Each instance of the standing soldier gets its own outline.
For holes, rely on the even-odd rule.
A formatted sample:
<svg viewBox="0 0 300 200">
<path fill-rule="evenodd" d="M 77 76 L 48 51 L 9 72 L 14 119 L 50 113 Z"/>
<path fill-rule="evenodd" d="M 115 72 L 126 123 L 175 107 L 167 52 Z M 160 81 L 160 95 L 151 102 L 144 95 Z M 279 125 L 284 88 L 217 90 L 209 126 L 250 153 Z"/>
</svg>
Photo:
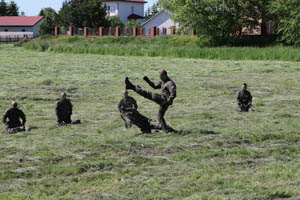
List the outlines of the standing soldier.
<svg viewBox="0 0 300 200">
<path fill-rule="evenodd" d="M 176 97 L 176 86 L 174 82 L 168 77 L 167 72 L 166 70 L 160 70 L 159 75 L 161 80 L 158 84 L 154 84 L 146 75 L 144 79 L 152 88 L 157 89 L 161 89 L 161 94 L 152 93 L 152 92 L 144 90 L 141 87 L 133 85 L 129 80 L 127 76 L 125 80 L 126 88 L 127 89 L 131 89 L 133 90 L 140 95 L 159 104 L 160 108 L 159 109 L 158 118 L 159 126 L 160 124 L 162 130 L 166 132 L 166 133 L 176 131 L 167 125 L 165 121 L 164 116 L 169 106 L 173 104 L 173 102 Z"/>
<path fill-rule="evenodd" d="M 131 128 L 132 124 L 132 123 L 129 117 L 128 112 L 133 110 L 137 110 L 138 107 L 137 104 L 136 100 L 133 97 L 129 96 L 128 95 L 128 91 L 126 90 L 124 90 L 123 93 L 124 98 L 122 99 L 121 100 L 118 105 L 118 109 L 120 113 L 121 117 L 124 121 L 126 129 L 127 128 Z"/>
<path fill-rule="evenodd" d="M 251 107 L 252 103 L 252 97 L 251 93 L 247 90 L 247 83 L 245 83 L 242 85 L 242 89 L 238 92 L 237 97 L 237 99 L 240 113 L 241 112 L 248 112 Z"/>
<path fill-rule="evenodd" d="M 56 102 L 56 106 L 55 108 L 57 119 L 57 124 L 59 125 L 74 124 L 80 123 L 80 120 L 78 120 L 74 122 L 72 122 L 71 117 L 72 113 L 72 109 L 73 105 L 72 105 L 70 100 L 65 97 L 67 97 L 66 93 L 61 93 L 60 98 L 60 100 Z"/>
<path fill-rule="evenodd" d="M 15 101 L 13 101 L 12 104 L 12 108 L 7 109 L 3 117 L 3 123 L 7 124 L 5 130 L 9 133 L 14 133 L 22 131 L 26 131 L 25 130 L 26 117 L 22 110 L 21 111 L 18 107 L 18 103 Z M 22 119 L 22 123 L 20 122 L 20 118 Z M 7 117 L 9 121 L 7 123 Z"/>
</svg>

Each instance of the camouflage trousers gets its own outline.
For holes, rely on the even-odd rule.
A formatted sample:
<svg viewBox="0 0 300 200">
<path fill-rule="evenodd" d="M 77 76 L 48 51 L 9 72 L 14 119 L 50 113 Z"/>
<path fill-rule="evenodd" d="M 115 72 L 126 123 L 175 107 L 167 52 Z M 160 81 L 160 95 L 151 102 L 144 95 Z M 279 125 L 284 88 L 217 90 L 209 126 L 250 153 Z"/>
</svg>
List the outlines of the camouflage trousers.
<svg viewBox="0 0 300 200">
<path fill-rule="evenodd" d="M 246 104 L 238 103 L 239 111 L 242 112 L 249 112 L 250 107 L 251 109 L 251 104 Z"/>
<path fill-rule="evenodd" d="M 170 128 L 166 123 L 164 116 L 169 106 L 170 105 L 166 103 L 167 101 L 165 97 L 163 95 L 159 94 L 153 93 L 150 91 L 143 90 L 141 87 L 137 86 L 135 88 L 136 93 L 137 93 L 145 98 L 150 100 L 153 101 L 159 105 L 158 120 L 159 125 L 160 123 L 160 127 L 163 131 L 168 132 L 170 132 L 174 130 L 175 129 L 168 129 Z"/>
</svg>

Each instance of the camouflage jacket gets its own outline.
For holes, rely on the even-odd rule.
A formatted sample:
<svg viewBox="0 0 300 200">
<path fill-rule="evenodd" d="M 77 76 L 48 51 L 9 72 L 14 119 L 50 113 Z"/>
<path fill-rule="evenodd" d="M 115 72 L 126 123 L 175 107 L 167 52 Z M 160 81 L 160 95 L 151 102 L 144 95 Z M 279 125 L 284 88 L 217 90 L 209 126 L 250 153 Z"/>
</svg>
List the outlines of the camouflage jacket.
<svg viewBox="0 0 300 200">
<path fill-rule="evenodd" d="M 126 96 L 128 97 L 124 97 L 123 100 L 122 98 L 118 105 L 118 110 L 121 112 L 125 112 L 130 109 L 132 109 L 137 110 L 138 106 L 136 101 L 133 97 L 129 96 Z"/>
<path fill-rule="evenodd" d="M 169 78 L 165 81 L 161 81 L 156 84 L 155 84 L 152 82 L 151 81 L 147 83 L 153 88 L 156 89 L 161 89 L 161 92 L 164 99 L 171 105 L 172 105 L 173 101 L 176 97 L 176 84 Z"/>
<path fill-rule="evenodd" d="M 252 102 L 252 97 L 251 93 L 247 90 L 240 90 L 237 95 L 237 99 L 238 103 L 244 104 L 248 104 Z"/>
</svg>

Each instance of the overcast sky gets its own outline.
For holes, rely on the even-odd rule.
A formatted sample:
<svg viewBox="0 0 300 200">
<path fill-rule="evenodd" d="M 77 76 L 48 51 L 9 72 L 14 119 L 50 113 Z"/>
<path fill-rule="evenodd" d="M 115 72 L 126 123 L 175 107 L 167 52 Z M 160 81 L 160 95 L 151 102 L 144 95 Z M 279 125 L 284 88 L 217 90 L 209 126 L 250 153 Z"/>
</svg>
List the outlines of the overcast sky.
<svg viewBox="0 0 300 200">
<path fill-rule="evenodd" d="M 34 16 L 38 15 L 38 14 L 42 8 L 51 7 L 58 11 L 61 7 L 63 0 L 14 0 L 17 4 L 19 6 L 19 10 L 22 11 L 24 11 L 26 16 Z M 156 3 L 156 0 L 145 0 L 149 3 L 145 4 L 145 12 L 147 8 L 152 6 L 155 1 Z M 10 0 L 6 0 L 6 2 L 10 2 Z"/>
</svg>

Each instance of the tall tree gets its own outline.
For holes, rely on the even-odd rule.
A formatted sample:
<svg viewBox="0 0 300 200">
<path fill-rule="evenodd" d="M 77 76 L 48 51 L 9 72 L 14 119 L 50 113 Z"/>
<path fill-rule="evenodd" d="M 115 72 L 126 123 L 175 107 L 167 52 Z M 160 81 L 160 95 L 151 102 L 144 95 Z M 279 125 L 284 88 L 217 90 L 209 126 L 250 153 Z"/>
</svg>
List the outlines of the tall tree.
<svg viewBox="0 0 300 200">
<path fill-rule="evenodd" d="M 7 13 L 7 15 L 12 16 L 19 16 L 19 8 L 15 2 L 13 1 L 11 1 L 8 6 Z"/>
<path fill-rule="evenodd" d="M 164 8 L 165 8 L 173 13 L 177 13 L 172 16 L 182 27 L 191 27 L 196 30 L 197 33 L 203 35 L 207 35 L 225 40 L 236 35 L 236 33 L 241 31 L 243 27 L 254 27 L 258 25 L 258 20 L 256 14 L 256 8 L 252 2 L 256 0 L 243 1 L 239 0 L 173 0 L 166 0 L 162 1 Z"/>
<path fill-rule="evenodd" d="M 87 26 L 88 27 L 95 28 L 101 26 L 107 26 L 108 24 L 106 7 L 103 6 L 101 0 L 64 0 L 62 8 L 59 12 L 60 17 L 62 25 L 71 25 L 77 27 L 83 27 Z"/>
<path fill-rule="evenodd" d="M 45 8 L 40 11 L 39 16 L 44 16 L 44 19 L 40 27 L 40 34 L 53 34 L 55 26 L 57 25 L 58 15 L 54 9 L 52 8 Z"/>
<path fill-rule="evenodd" d="M 6 2 L 3 0 L 1 0 L 0 7 L 0 16 L 7 16 L 8 9 L 7 6 Z"/>
<path fill-rule="evenodd" d="M 278 20 L 277 28 L 277 32 L 280 36 L 281 40 L 287 44 L 291 45 L 300 46 L 300 1 L 298 0 L 282 0 L 280 1 L 274 1 L 270 6 L 270 10 L 271 12 Z"/>
</svg>

